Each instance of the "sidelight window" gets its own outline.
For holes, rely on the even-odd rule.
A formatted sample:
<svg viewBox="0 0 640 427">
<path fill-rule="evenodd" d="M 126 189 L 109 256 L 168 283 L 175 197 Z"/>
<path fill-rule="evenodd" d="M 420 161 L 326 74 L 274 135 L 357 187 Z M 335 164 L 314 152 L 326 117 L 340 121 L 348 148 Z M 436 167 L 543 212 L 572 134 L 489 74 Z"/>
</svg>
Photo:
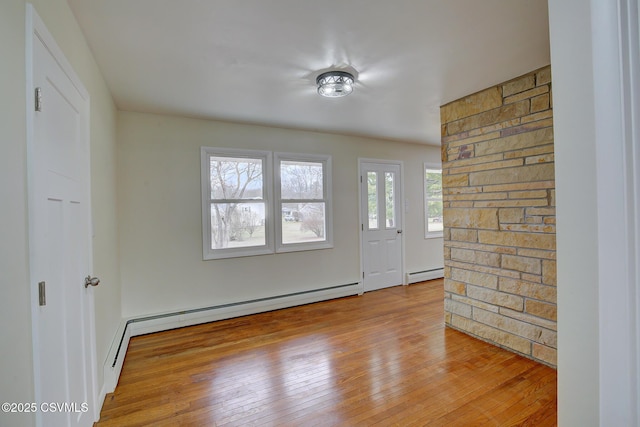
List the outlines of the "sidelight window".
<svg viewBox="0 0 640 427">
<path fill-rule="evenodd" d="M 425 203 L 424 207 L 425 211 L 425 238 L 443 237 L 443 207 L 442 184 L 442 171 L 440 167 L 435 167 L 426 163 L 424 166 L 424 197 Z"/>
</svg>

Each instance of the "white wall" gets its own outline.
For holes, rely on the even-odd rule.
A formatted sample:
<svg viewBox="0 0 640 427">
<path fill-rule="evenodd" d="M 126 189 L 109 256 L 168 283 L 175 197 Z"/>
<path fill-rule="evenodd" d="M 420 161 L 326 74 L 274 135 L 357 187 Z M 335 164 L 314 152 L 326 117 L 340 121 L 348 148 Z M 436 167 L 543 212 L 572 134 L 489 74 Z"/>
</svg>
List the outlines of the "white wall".
<svg viewBox="0 0 640 427">
<path fill-rule="evenodd" d="M 0 4 L 0 90 L 2 97 L 0 104 L 0 196 L 2 202 L 2 220 L 0 224 L 0 282 L 2 294 L 0 301 L 0 397 L 1 402 L 31 402 L 34 396 L 32 370 L 31 323 L 29 281 L 26 164 L 25 20 L 26 2 L 22 0 L 3 0 Z M 102 283 L 96 290 L 96 322 L 99 383 L 102 383 L 102 366 L 120 320 L 120 292 L 117 243 L 115 145 L 115 130 L 116 110 L 105 83 L 71 11 L 65 0 L 34 0 L 32 3 L 91 95 L 91 148 L 94 236 L 94 274 L 102 278 Z M 0 413 L 0 425 L 22 426 L 33 425 L 35 417 Z"/>
<path fill-rule="evenodd" d="M 637 261 L 638 235 L 638 100 L 637 85 L 640 80 L 638 45 L 638 0 L 583 1 L 579 0 L 549 0 L 551 53 L 554 93 L 554 120 L 557 192 L 558 322 L 558 425 L 603 426 L 616 425 L 637 426 L 640 421 L 639 384 L 639 310 Z"/>
<path fill-rule="evenodd" d="M 595 143 L 593 85 L 590 28 L 590 10 L 583 1 L 549 0 L 554 119 L 557 209 L 558 355 L 558 410 L 559 424 L 569 426 L 598 426 L 598 311 L 597 204 L 595 166 Z"/>
<path fill-rule="evenodd" d="M 123 291 L 123 316 L 129 317 L 222 304 L 352 283 L 360 281 L 358 191 L 358 157 L 400 160 L 404 162 L 405 194 L 409 200 L 405 228 L 407 272 L 443 266 L 442 239 L 424 240 L 422 162 L 439 162 L 440 148 L 347 136 L 155 115 L 120 112 L 118 118 L 118 137 L 120 248 Z M 331 154 L 333 158 L 334 249 L 321 250 L 207 261 L 202 260 L 200 181 L 200 146 L 209 146 L 293 152 Z"/>
<path fill-rule="evenodd" d="M 0 401 L 29 402 L 33 400 L 30 308 L 29 307 L 26 186 L 25 75 L 24 59 L 25 55 L 25 6 L 22 0 L 0 2 L 0 93 L 3 99 L 0 103 L 0 201 L 1 205 L 0 238 L 0 322 Z M 13 416 L 0 413 L 0 424 L 5 425 L 25 426 L 33 424 L 34 418 L 30 416 Z"/>
</svg>

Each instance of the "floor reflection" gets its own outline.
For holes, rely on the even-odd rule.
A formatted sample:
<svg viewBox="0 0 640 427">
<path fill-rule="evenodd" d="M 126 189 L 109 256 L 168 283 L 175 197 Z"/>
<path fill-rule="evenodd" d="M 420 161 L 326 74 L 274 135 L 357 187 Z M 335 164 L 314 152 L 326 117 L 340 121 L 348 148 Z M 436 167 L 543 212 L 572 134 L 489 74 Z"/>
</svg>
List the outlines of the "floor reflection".
<svg viewBox="0 0 640 427">
<path fill-rule="evenodd" d="M 98 427 L 153 426 L 278 426 L 461 425 L 521 425 L 554 426 L 556 410 L 556 376 L 554 370 L 443 326 L 442 285 L 432 286 L 427 284 L 387 289 L 354 297 L 132 338 L 116 393 L 106 398 Z"/>
<path fill-rule="evenodd" d="M 339 376 L 332 364 L 331 355 L 337 352 L 325 335 L 316 334 L 285 341 L 265 347 L 263 351 L 244 352 L 227 359 L 215 369 L 215 375 L 211 381 L 210 395 L 217 397 L 209 402 L 213 409 L 212 416 L 218 423 L 232 422 L 236 419 L 245 417 L 249 414 L 259 414 L 263 418 L 277 417 L 283 413 L 304 415 L 307 409 L 315 404 L 334 405 L 342 400 L 341 392 L 336 383 Z"/>
</svg>

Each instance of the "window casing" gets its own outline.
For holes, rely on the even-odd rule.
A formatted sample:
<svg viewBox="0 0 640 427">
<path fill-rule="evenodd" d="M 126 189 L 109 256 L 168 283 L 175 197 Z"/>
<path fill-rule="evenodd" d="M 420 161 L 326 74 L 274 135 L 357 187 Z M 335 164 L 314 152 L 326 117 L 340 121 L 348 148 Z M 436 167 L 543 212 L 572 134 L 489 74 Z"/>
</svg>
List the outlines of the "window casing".
<svg viewBox="0 0 640 427">
<path fill-rule="evenodd" d="M 443 213 L 442 180 L 442 171 L 440 166 L 424 163 L 424 197 L 425 227 L 425 238 L 432 238 L 443 237 Z"/>
<path fill-rule="evenodd" d="M 201 147 L 201 160 L 203 255 L 205 260 L 327 248 L 333 247 L 332 232 L 331 176 L 331 157 L 324 155 L 311 155 L 249 150 Z"/>
<path fill-rule="evenodd" d="M 203 259 L 215 259 L 273 253 L 273 241 L 271 204 L 272 157 L 270 152 L 249 150 L 234 150 L 203 147 L 201 151 L 202 169 L 203 241 Z"/>
<path fill-rule="evenodd" d="M 332 232 L 331 175 L 331 157 L 324 155 L 315 155 L 287 153 L 275 153 L 275 198 L 276 252 L 284 252 L 328 248 L 333 247 Z"/>
</svg>

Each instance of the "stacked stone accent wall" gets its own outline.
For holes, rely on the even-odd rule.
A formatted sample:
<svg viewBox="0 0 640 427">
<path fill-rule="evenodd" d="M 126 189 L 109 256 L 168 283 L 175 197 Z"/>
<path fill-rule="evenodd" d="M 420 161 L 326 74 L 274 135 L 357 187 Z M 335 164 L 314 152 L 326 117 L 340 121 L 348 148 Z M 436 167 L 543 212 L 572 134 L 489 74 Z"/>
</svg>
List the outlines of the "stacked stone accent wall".
<svg viewBox="0 0 640 427">
<path fill-rule="evenodd" d="M 551 77 L 550 66 L 453 102 L 441 107 L 443 178 L 445 281 L 445 321 L 448 326 L 555 367 L 557 342 L 556 311 L 556 263 L 554 153 Z"/>
</svg>

